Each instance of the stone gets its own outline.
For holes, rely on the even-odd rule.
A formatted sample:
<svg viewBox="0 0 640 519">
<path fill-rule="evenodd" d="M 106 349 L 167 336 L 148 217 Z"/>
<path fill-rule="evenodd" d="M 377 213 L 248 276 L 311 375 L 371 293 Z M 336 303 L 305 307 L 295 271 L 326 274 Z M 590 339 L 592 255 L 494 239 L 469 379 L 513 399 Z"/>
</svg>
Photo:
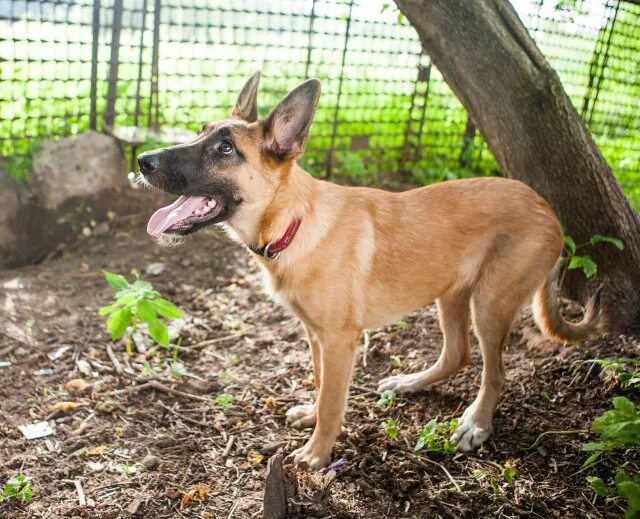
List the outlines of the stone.
<svg viewBox="0 0 640 519">
<path fill-rule="evenodd" d="M 66 201 L 75 197 L 84 197 L 99 194 L 104 191 L 122 187 L 127 184 L 126 167 L 124 156 L 115 138 L 95 132 L 88 132 L 77 136 L 54 141 L 45 141 L 33 155 L 33 169 L 30 179 L 30 185 L 39 205 L 47 209 L 56 209 Z"/>
<path fill-rule="evenodd" d="M 25 186 L 16 181 L 5 172 L 0 171 L 0 267 L 12 266 L 14 258 L 25 233 L 27 222 L 21 217 L 24 209 L 29 203 L 29 193 Z"/>
</svg>

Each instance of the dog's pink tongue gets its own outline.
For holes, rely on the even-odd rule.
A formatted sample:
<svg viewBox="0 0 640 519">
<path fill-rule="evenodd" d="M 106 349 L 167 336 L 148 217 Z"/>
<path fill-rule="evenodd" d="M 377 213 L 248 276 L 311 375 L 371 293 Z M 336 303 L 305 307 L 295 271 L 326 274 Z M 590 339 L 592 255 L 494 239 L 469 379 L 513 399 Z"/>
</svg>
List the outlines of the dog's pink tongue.
<svg viewBox="0 0 640 519">
<path fill-rule="evenodd" d="M 207 201 L 206 197 L 197 197 L 181 196 L 172 204 L 158 210 L 152 215 L 148 223 L 147 230 L 148 234 L 155 238 L 175 224 L 187 218 L 192 214 L 194 210 L 206 205 Z"/>
</svg>

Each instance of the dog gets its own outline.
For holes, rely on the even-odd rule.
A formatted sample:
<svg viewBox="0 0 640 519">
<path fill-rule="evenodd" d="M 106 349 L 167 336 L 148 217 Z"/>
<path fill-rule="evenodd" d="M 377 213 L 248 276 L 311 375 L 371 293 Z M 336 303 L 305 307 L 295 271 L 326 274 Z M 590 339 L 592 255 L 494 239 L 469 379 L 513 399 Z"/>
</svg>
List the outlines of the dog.
<svg viewBox="0 0 640 519">
<path fill-rule="evenodd" d="M 326 466 L 342 424 L 356 347 L 363 330 L 391 323 L 412 311 L 436 301 L 444 342 L 438 361 L 422 372 L 390 376 L 380 382 L 379 391 L 417 392 L 456 373 L 469 363 L 469 321 L 479 342 L 483 363 L 480 392 L 463 414 L 452 438 L 461 452 L 478 448 L 491 435 L 493 416 L 504 383 L 502 349 L 519 310 L 533 297 L 534 317 L 545 336 L 565 342 L 579 341 L 594 334 L 601 325 L 598 295 L 588 302 L 583 320 L 575 324 L 562 319 L 555 294 L 564 234 L 559 219 L 544 199 L 522 182 L 492 177 L 448 181 L 399 193 L 361 187 L 347 187 L 316 179 L 299 166 L 320 95 L 320 81 L 311 78 L 290 92 L 264 119 L 258 119 L 257 98 L 259 71 L 246 82 L 229 119 L 206 124 L 192 142 L 143 153 L 137 160 L 146 183 L 180 197 L 173 204 L 156 212 L 148 222 L 150 236 L 185 235 L 217 223 L 252 253 L 264 272 L 265 282 L 273 297 L 301 320 L 310 345 L 317 396 L 315 404 L 294 406 L 285 415 L 294 427 L 316 426 L 308 442 L 290 455 L 293 462 L 315 468 Z"/>
</svg>

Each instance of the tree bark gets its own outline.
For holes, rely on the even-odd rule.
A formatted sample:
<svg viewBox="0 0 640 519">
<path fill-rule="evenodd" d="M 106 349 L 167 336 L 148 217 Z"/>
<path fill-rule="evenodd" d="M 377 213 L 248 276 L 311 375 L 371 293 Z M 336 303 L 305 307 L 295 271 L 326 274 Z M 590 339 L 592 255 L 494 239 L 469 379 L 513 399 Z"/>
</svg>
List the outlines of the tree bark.
<svg viewBox="0 0 640 519">
<path fill-rule="evenodd" d="M 598 264 L 598 274 L 589 281 L 579 271 L 569 271 L 564 279 L 563 294 L 583 304 L 598 286 L 602 286 L 603 308 L 612 332 L 622 331 L 639 318 L 640 308 L 640 217 L 630 205 L 583 122 L 565 92 L 558 77 L 529 35 L 512 6 L 507 0 L 396 0 L 398 7 L 416 29 L 426 52 L 465 107 L 483 136 L 505 175 L 525 182 L 546 198 L 558 214 L 568 234 L 578 243 L 588 242 L 592 235 L 600 234 L 621 239 L 624 244 L 623 252 L 606 243 L 586 247 L 577 252 L 590 255 Z"/>
</svg>

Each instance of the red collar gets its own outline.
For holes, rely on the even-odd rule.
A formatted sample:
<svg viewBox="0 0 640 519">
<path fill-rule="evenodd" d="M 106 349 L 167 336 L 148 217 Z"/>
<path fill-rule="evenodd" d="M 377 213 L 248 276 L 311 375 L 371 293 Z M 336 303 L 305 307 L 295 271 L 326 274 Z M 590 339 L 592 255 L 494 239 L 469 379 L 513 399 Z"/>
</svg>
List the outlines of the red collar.
<svg viewBox="0 0 640 519">
<path fill-rule="evenodd" d="M 268 260 L 273 260 L 277 258 L 281 252 L 285 250 L 292 242 L 301 224 L 301 219 L 295 219 L 290 223 L 285 232 L 276 242 L 270 242 L 260 248 L 248 247 L 251 251 L 260 256 L 262 256 Z"/>
</svg>

